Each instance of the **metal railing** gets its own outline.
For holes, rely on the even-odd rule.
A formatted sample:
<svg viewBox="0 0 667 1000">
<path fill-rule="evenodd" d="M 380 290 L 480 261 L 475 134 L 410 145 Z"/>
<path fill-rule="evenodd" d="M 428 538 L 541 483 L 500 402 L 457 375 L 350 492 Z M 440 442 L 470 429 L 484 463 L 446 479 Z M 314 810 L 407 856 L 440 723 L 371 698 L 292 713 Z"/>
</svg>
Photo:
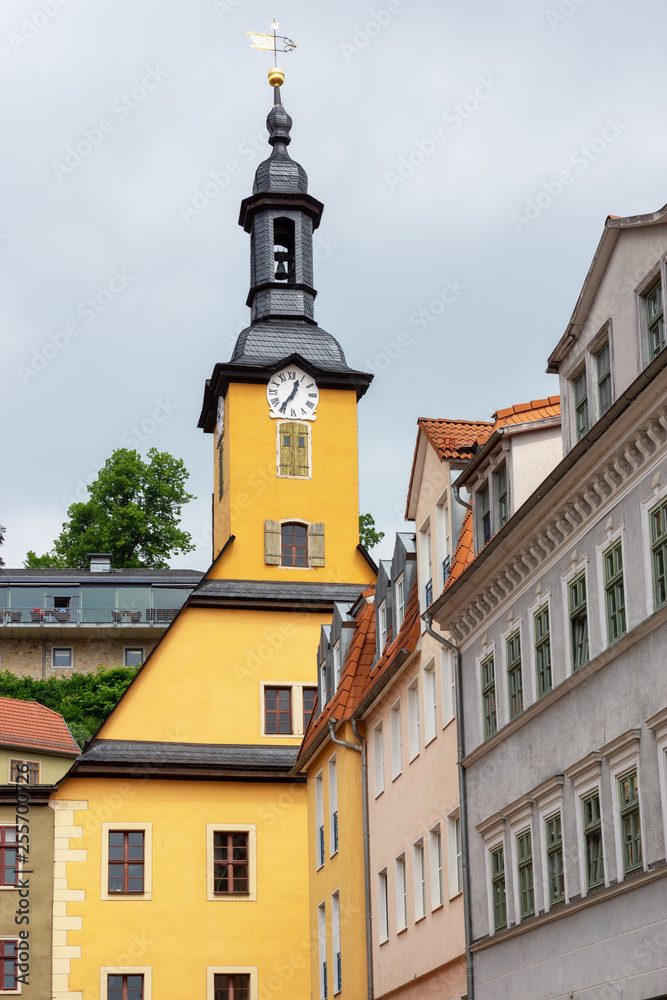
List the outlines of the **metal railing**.
<svg viewBox="0 0 667 1000">
<path fill-rule="evenodd" d="M 323 980 L 322 984 L 323 988 L 323 996 L 324 1000 L 327 1000 L 328 996 L 328 986 L 327 963 L 326 959 L 322 964 L 322 976 Z"/>
<path fill-rule="evenodd" d="M 319 856 L 319 864 L 320 866 L 324 864 L 325 857 L 324 842 L 324 825 L 319 826 L 319 836 L 318 840 Z"/>
<path fill-rule="evenodd" d="M 157 625 L 170 624 L 178 614 L 179 608 L 151 609 L 97 609 L 75 608 L 68 609 L 54 608 L 20 608 L 16 609 L 0 609 L 0 626 L 5 625 L 97 624 L 128 625 L 144 624 Z"/>
<path fill-rule="evenodd" d="M 342 989 L 342 968 L 341 953 L 340 951 L 336 953 L 337 969 L 337 975 L 336 992 L 340 992 Z"/>
<path fill-rule="evenodd" d="M 333 812 L 333 853 L 338 852 L 338 812 L 337 810 Z"/>
</svg>

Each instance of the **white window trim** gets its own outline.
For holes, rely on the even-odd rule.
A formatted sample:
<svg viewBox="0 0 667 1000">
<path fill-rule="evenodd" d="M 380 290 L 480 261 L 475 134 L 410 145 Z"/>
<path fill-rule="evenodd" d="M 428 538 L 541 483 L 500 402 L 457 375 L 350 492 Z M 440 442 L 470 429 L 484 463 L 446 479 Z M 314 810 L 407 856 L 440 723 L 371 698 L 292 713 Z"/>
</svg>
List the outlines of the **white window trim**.
<svg viewBox="0 0 667 1000">
<path fill-rule="evenodd" d="M 531 836 L 531 848 L 533 872 L 534 916 L 537 916 L 542 908 L 543 901 L 539 898 L 538 886 L 541 890 L 541 876 L 536 863 L 535 840 L 533 820 L 533 800 L 528 796 L 524 796 L 504 811 L 509 824 L 513 897 L 516 903 L 515 919 L 517 925 L 534 917 L 521 917 L 520 908 L 520 894 L 517 845 L 517 837 L 529 831 Z M 505 868 L 506 886 L 507 884 L 507 864 Z"/>
<path fill-rule="evenodd" d="M 312 448 L 311 425 L 302 419 L 293 418 L 291 419 L 278 421 L 276 425 L 276 477 L 291 480 L 312 480 Z M 307 427 L 307 450 L 308 472 L 308 476 L 295 476 L 283 474 L 280 472 L 281 466 L 280 458 L 281 454 L 281 429 L 285 424 L 300 423 Z"/>
<path fill-rule="evenodd" d="M 389 939 L 389 897 L 388 874 L 386 866 L 377 873 L 378 897 L 378 913 L 379 917 L 378 926 L 378 937 L 379 945 L 386 943 Z"/>
<path fill-rule="evenodd" d="M 422 612 L 426 609 L 425 596 L 426 583 L 431 580 L 434 597 L 437 597 L 438 591 L 437 582 L 438 584 L 437 566 L 434 580 L 433 565 L 433 556 L 432 545 L 433 541 L 430 514 L 427 514 L 419 528 L 417 535 L 418 558 L 417 569 L 419 585 L 419 606 Z M 421 623 L 421 632 L 425 631 L 426 624 L 422 618 Z"/>
<path fill-rule="evenodd" d="M 51 668 L 56 670 L 65 669 L 73 669 L 74 665 L 74 654 L 73 647 L 69 646 L 62 646 L 58 645 L 51 648 Z M 56 650 L 65 650 L 66 648 L 70 653 L 70 664 L 66 666 L 59 666 L 54 663 Z"/>
<path fill-rule="evenodd" d="M 327 948 L 326 909 L 326 903 L 323 899 L 318 905 L 318 974 L 320 998 L 323 1000 L 325 994 L 324 985 L 324 966 L 326 963 L 328 970 Z"/>
<path fill-rule="evenodd" d="M 113 901 L 117 903 L 143 901 L 150 901 L 152 897 L 152 822 L 145 823 L 127 822 L 117 821 L 119 822 L 102 822 L 101 827 L 101 901 Z M 108 893 L 109 838 L 109 832 L 116 831 L 144 831 L 144 893 Z"/>
<path fill-rule="evenodd" d="M 315 777 L 315 814 L 316 820 L 315 829 L 316 843 L 315 848 L 316 870 L 320 869 L 324 866 L 326 855 L 326 842 L 320 855 L 320 828 L 324 828 L 324 799 L 323 772 L 321 769 Z"/>
<path fill-rule="evenodd" d="M 454 656 L 450 650 L 441 648 L 440 655 L 441 690 L 442 712 L 442 728 L 445 729 L 456 717 L 456 682 Z"/>
<path fill-rule="evenodd" d="M 341 932 L 340 909 L 340 893 L 338 888 L 332 892 L 331 899 L 332 925 L 332 991 L 333 995 L 339 994 L 342 989 L 342 953 Z M 337 981 L 338 975 L 338 970 L 336 956 L 341 953 L 341 981 Z"/>
<path fill-rule="evenodd" d="M 373 734 L 373 756 L 374 784 L 375 798 L 377 799 L 384 791 L 385 786 L 384 763 L 384 746 L 383 725 L 382 720 L 374 727 Z M 380 759 L 378 762 L 378 755 Z"/>
<path fill-rule="evenodd" d="M 206 828 L 206 900 L 226 903 L 235 902 L 255 902 L 257 898 L 257 829 L 256 824 L 233 824 L 222 821 L 217 823 L 207 823 Z M 214 852 L 213 845 L 215 832 L 248 833 L 248 894 L 240 895 L 215 894 L 214 889 Z"/>
<path fill-rule="evenodd" d="M 336 691 L 340 682 L 342 672 L 341 651 L 341 642 L 339 637 L 334 643 L 332 647 L 332 659 L 333 687 L 333 692 Z"/>
<path fill-rule="evenodd" d="M 385 597 L 378 607 L 378 619 L 381 624 L 383 616 L 384 618 L 384 628 L 380 628 L 378 632 L 379 646 L 379 651 L 381 656 L 386 644 L 387 636 L 387 603 Z"/>
<path fill-rule="evenodd" d="M 402 751 L 402 727 L 401 704 L 400 698 L 391 706 L 390 713 L 391 763 L 392 782 L 396 780 L 402 773 L 403 768 Z M 395 731 L 398 738 L 395 742 L 394 735 Z M 395 719 L 398 724 L 395 726 Z"/>
<path fill-rule="evenodd" d="M 441 594 L 445 583 L 443 571 L 443 564 L 447 556 L 451 556 L 451 534 L 449 516 L 449 487 L 445 489 L 436 500 L 435 515 L 435 528 L 437 571 L 437 592 Z M 434 584 L 434 593 L 436 588 Z"/>
<path fill-rule="evenodd" d="M 396 620 L 396 632 L 393 638 L 397 636 L 405 616 L 406 601 L 405 586 L 405 578 L 402 571 L 397 578 L 395 584 L 396 602 L 395 600 Z M 399 592 L 402 599 L 399 602 Z"/>
<path fill-rule="evenodd" d="M 396 925 L 397 935 L 407 930 L 408 924 L 407 913 L 408 909 L 407 888 L 408 877 L 407 876 L 407 862 L 405 852 L 395 858 L 395 879 Z"/>
<path fill-rule="evenodd" d="M 655 733 L 661 794 L 661 801 L 663 821 L 663 832 L 666 855 L 667 853 L 667 708 L 664 708 L 646 721 L 647 727 Z"/>
<path fill-rule="evenodd" d="M 152 966 L 138 966 L 134 967 L 126 966 L 104 966 L 100 968 L 100 996 L 101 1000 L 107 1000 L 108 992 L 108 982 L 107 977 L 110 975 L 143 975 L 144 979 L 143 984 L 143 996 L 144 1000 L 151 1000 L 152 996 Z M 209 996 L 213 997 L 212 991 Z"/>
<path fill-rule="evenodd" d="M 583 572 L 585 576 L 586 586 L 586 596 L 588 627 L 589 661 L 599 652 L 593 645 L 592 624 L 594 607 L 590 587 L 591 577 L 588 554 L 577 560 L 575 548 L 570 564 L 570 569 L 561 575 L 563 618 L 565 626 L 565 650 L 566 678 L 572 676 L 573 672 L 571 625 L 569 606 L 569 586 L 572 581 Z"/>
<path fill-rule="evenodd" d="M 637 777 L 642 851 L 642 870 L 647 871 L 646 854 L 646 828 L 643 805 L 642 784 L 639 762 L 639 745 L 640 729 L 632 729 L 621 735 L 601 748 L 600 753 L 608 760 L 612 798 L 612 813 L 614 820 L 614 837 L 616 860 L 616 878 L 619 883 L 625 880 L 626 876 L 624 872 L 619 793 L 618 783 L 620 778 L 632 770 L 636 770 Z"/>
<path fill-rule="evenodd" d="M 417 674 L 407 687 L 408 742 L 409 756 L 408 763 L 410 764 L 420 755 L 421 749 L 421 730 L 420 709 L 419 678 Z"/>
<path fill-rule="evenodd" d="M 444 905 L 444 862 L 442 838 L 442 827 L 440 821 L 429 829 L 429 859 L 431 912 Z M 438 836 L 440 840 L 440 859 L 437 850 Z"/>
<path fill-rule="evenodd" d="M 489 937 L 502 932 L 495 929 L 493 893 L 493 883 L 491 857 L 492 853 L 499 847 L 503 847 L 507 928 L 511 927 L 513 914 L 512 901 L 511 882 L 508 878 L 508 859 L 504 817 L 497 812 L 475 828 L 483 837 L 484 842 L 486 882 L 487 892 L 488 928 Z"/>
<path fill-rule="evenodd" d="M 214 1000 L 214 978 L 216 974 L 237 975 L 248 975 L 250 978 L 249 1000 L 258 1000 L 258 971 L 257 967 L 249 966 L 206 966 L 206 1000 Z M 151 1000 L 147 995 L 146 1000 Z"/>
<path fill-rule="evenodd" d="M 328 760 L 328 789 L 329 823 L 329 843 L 330 857 L 333 857 L 338 851 L 334 839 L 334 812 L 338 812 L 338 799 L 337 792 L 338 788 L 337 777 L 337 757 L 335 752 Z M 338 830 L 338 840 L 340 840 L 340 824 Z"/>
<path fill-rule="evenodd" d="M 646 599 L 647 617 L 656 612 L 653 579 L 653 565 L 650 526 L 650 511 L 667 496 L 667 482 L 661 486 L 659 485 L 660 473 L 656 472 L 652 486 L 651 494 L 640 503 L 644 557 L 643 561 L 646 592 Z M 626 610 L 626 623 L 630 628 L 627 622 L 627 608 Z"/>
<path fill-rule="evenodd" d="M 425 918 L 427 911 L 426 884 L 426 854 L 424 838 L 420 837 L 412 846 L 413 878 L 413 887 L 414 919 L 416 923 Z"/>
<path fill-rule="evenodd" d="M 596 791 L 600 798 L 600 807 L 604 870 L 604 886 L 608 887 L 610 883 L 610 859 L 605 848 L 609 841 L 607 834 L 608 817 L 605 816 L 601 787 L 601 765 L 602 755 L 598 752 L 594 751 L 565 771 L 565 776 L 573 781 L 575 797 L 575 816 L 577 835 L 577 847 L 579 867 L 579 888 L 582 899 L 588 895 L 583 824 L 583 800 Z"/>
<path fill-rule="evenodd" d="M 438 735 L 438 726 L 437 683 L 435 657 L 432 657 L 423 668 L 423 698 L 424 720 L 424 747 L 428 746 Z M 430 705 L 427 700 L 427 694 L 429 694 L 429 688 L 432 699 Z M 432 726 L 428 725 L 430 719 Z"/>
<path fill-rule="evenodd" d="M 458 887 L 458 859 L 456 847 L 456 824 L 458 820 L 460 827 L 460 809 L 458 805 L 446 815 L 447 831 L 447 852 L 449 899 L 451 900 L 462 893 L 464 886 Z"/>
<path fill-rule="evenodd" d="M 603 649 L 607 649 L 615 643 L 610 643 L 607 624 L 606 601 L 606 591 L 604 569 L 604 554 L 608 548 L 620 539 L 622 557 L 626 628 L 626 633 L 633 627 L 630 621 L 629 615 L 627 581 L 627 568 L 624 527 L 623 520 L 613 529 L 609 525 L 603 539 L 596 544 L 596 566 L 599 584 L 598 589 L 598 599 L 600 622 L 600 632 L 603 644 Z M 611 514 L 607 523 L 612 519 Z"/>
<path fill-rule="evenodd" d="M 565 841 L 565 826 L 563 812 L 563 789 L 564 779 L 563 775 L 556 775 L 541 785 L 531 793 L 537 806 L 540 835 L 540 850 L 542 893 L 544 911 L 549 912 L 551 908 L 549 889 L 549 877 L 546 836 L 546 822 L 560 812 L 563 850 L 564 886 L 564 904 L 569 903 L 567 853 Z M 535 861 L 535 847 L 533 843 L 533 857 Z M 533 881 L 537 882 L 537 876 Z"/>
</svg>

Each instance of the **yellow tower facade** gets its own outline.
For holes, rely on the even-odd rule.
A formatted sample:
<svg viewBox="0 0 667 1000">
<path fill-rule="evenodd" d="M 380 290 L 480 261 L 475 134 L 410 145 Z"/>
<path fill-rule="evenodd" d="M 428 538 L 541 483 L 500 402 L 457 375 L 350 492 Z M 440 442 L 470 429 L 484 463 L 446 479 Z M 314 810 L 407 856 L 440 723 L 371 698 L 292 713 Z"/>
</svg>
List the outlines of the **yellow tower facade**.
<svg viewBox="0 0 667 1000">
<path fill-rule="evenodd" d="M 339 343 L 313 319 L 312 236 L 323 207 L 308 194 L 306 172 L 288 155 L 291 123 L 275 86 L 275 102 L 267 120 L 272 155 L 258 167 L 252 195 L 243 202 L 240 221 L 251 238 L 250 326 L 241 334 L 229 362 L 218 364 L 206 385 L 200 427 L 214 438 L 214 562 L 117 706 L 55 793 L 54 942 L 53 997 L 65 1000 L 152 1000 L 165 996 L 227 1000 L 308 999 L 311 989 L 306 785 L 303 777 L 291 773 L 314 704 L 317 685 L 314 651 L 338 601 L 351 602 L 376 578 L 373 564 L 358 543 L 358 479 L 356 404 L 372 378 L 349 368 Z"/>
</svg>

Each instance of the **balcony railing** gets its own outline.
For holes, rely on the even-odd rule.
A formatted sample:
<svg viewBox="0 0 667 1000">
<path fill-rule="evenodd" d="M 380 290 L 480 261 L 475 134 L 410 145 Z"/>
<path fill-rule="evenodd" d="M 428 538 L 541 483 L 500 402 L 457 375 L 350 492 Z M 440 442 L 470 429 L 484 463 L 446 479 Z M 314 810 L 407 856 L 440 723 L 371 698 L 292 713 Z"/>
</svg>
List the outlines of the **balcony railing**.
<svg viewBox="0 0 667 1000">
<path fill-rule="evenodd" d="M 328 984 L 327 967 L 327 963 L 325 959 L 322 964 L 322 978 L 323 996 L 323 1000 L 327 1000 L 328 996 Z"/>
<path fill-rule="evenodd" d="M 336 970 L 337 976 L 336 988 L 335 992 L 340 992 L 342 989 L 342 973 L 341 952 L 339 951 L 336 955 L 337 966 Z"/>
<path fill-rule="evenodd" d="M 338 852 L 338 812 L 337 810 L 333 812 L 333 853 Z"/>
<path fill-rule="evenodd" d="M 180 608 L 119 610 L 115 609 L 87 609 L 83 608 L 61 609 L 20 608 L 18 609 L 0 609 L 0 625 L 19 625 L 88 624 L 135 625 L 139 624 L 166 625 L 173 621 Z"/>
<path fill-rule="evenodd" d="M 429 606 L 433 603 L 433 582 L 431 578 L 425 585 L 425 597 L 426 605 Z"/>
<path fill-rule="evenodd" d="M 324 825 L 320 825 L 318 833 L 318 840 L 319 864 L 320 866 L 324 864 Z"/>
</svg>

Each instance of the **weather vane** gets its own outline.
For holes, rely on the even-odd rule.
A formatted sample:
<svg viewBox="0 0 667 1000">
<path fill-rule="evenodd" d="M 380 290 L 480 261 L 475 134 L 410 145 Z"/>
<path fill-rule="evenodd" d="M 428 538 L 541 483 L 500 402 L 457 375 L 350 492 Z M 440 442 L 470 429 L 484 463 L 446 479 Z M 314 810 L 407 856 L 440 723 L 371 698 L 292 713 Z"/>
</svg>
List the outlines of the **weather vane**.
<svg viewBox="0 0 667 1000">
<path fill-rule="evenodd" d="M 296 48 L 296 44 L 290 39 L 285 36 L 277 35 L 277 30 L 279 26 L 274 16 L 273 23 L 269 26 L 273 34 L 248 32 L 247 33 L 251 38 L 252 47 L 262 50 L 274 51 L 274 62 L 277 66 L 277 52 L 289 52 Z M 282 43 L 278 47 L 278 41 Z"/>
</svg>

